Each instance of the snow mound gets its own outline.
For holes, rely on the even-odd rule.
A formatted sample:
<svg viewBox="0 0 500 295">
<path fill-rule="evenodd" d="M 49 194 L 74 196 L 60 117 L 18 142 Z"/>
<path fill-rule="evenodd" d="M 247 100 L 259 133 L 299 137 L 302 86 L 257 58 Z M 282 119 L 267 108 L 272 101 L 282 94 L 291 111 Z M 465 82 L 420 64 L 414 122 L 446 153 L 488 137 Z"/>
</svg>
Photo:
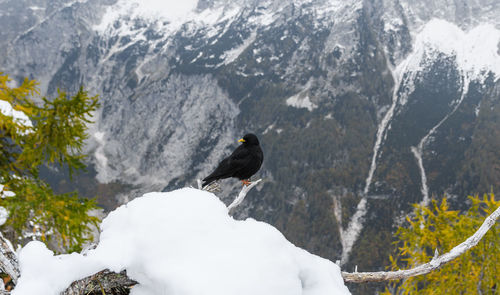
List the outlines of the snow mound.
<svg viewBox="0 0 500 295">
<path fill-rule="evenodd" d="M 251 219 L 239 221 L 230 217 L 224 204 L 214 194 L 190 188 L 185 188 L 167 193 L 150 193 L 134 200 L 110 213 L 101 226 L 102 232 L 98 246 L 84 254 L 55 255 L 39 242 L 31 242 L 20 251 L 21 276 L 13 294 L 57 294 L 66 288 L 71 282 L 106 268 L 116 272 L 126 269 L 129 276 L 140 283 L 132 289 L 132 294 L 207 295 L 256 295 L 299 295 L 350 294 L 343 282 L 339 267 L 330 261 L 311 254 L 293 245 L 276 229 L 268 224 Z"/>
</svg>

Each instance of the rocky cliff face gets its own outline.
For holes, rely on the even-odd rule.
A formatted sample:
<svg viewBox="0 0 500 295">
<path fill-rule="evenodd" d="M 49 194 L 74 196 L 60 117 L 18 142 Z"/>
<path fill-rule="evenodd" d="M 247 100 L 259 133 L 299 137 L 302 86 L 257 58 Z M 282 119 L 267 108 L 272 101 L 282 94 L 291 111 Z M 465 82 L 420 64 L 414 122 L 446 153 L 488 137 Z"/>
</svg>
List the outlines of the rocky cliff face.
<svg viewBox="0 0 500 295">
<path fill-rule="evenodd" d="M 251 130 L 260 136 L 266 161 L 260 174 L 265 180 L 259 193 L 253 191 L 239 213 L 239 217 L 250 216 L 272 222 L 297 244 L 330 259 L 340 259 L 348 267 L 357 263 L 360 269 L 376 269 L 386 262 L 393 225 L 410 209 L 410 203 L 424 202 L 447 193 L 454 198 L 457 207 L 465 206 L 465 195 L 497 189 L 500 183 L 499 161 L 500 25 L 498 1 L 387 1 L 383 0 L 349 1 L 263 1 L 188 1 L 173 11 L 167 4 L 95 0 L 81 1 L 0 1 L 1 43 L 0 69 L 17 79 L 27 76 L 40 80 L 42 93 L 51 95 L 59 88 L 72 92 L 82 84 L 92 93 L 100 95 L 102 104 L 88 146 L 99 183 L 117 182 L 132 186 L 135 193 L 192 185 L 235 147 L 238 137 Z M 224 199 L 238 187 L 226 181 Z"/>
</svg>

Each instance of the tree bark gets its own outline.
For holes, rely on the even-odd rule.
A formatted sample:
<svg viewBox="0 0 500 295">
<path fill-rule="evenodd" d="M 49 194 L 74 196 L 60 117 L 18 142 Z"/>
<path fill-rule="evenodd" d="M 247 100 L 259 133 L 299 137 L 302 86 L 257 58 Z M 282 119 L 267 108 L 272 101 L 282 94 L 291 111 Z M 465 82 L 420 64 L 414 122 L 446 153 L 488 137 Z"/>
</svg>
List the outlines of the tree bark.
<svg viewBox="0 0 500 295">
<path fill-rule="evenodd" d="M 0 232 L 0 268 L 5 274 L 9 275 L 14 285 L 16 284 L 20 274 L 19 270 L 19 266 L 16 253 L 14 251 L 12 245 L 9 240 L 5 239 Z"/>
<path fill-rule="evenodd" d="M 127 294 L 129 293 L 128 289 L 137 284 L 137 282 L 128 278 L 125 271 L 119 273 L 115 273 L 108 270 L 104 270 L 95 274 L 72 283 L 61 295 L 65 295 L 96 294 L 102 294 L 102 290 L 106 294 Z"/>
</svg>

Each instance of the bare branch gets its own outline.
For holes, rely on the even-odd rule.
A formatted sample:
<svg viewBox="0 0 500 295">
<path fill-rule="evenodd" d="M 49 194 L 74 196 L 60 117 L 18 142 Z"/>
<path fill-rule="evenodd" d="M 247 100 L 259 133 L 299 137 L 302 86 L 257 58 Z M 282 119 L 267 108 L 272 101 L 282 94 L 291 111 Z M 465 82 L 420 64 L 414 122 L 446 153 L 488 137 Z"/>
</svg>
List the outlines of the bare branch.
<svg viewBox="0 0 500 295">
<path fill-rule="evenodd" d="M 68 295 L 91 294 L 93 293 L 100 294 L 103 289 L 105 294 L 128 294 L 127 289 L 137 284 L 137 282 L 128 278 L 125 271 L 123 271 L 120 273 L 115 273 L 108 270 L 104 270 L 95 274 L 74 282 L 63 292 L 62 291 L 61 295 Z M 119 291 L 123 289 L 123 292 Z"/>
<path fill-rule="evenodd" d="M 262 179 L 258 179 L 247 186 L 244 186 L 240 192 L 237 198 L 227 207 L 229 212 L 239 205 L 244 199 L 249 191 L 261 181 L 262 181 Z"/>
<path fill-rule="evenodd" d="M 382 271 L 378 272 L 357 272 L 357 273 L 341 272 L 345 282 L 359 283 L 370 282 L 375 282 L 404 279 L 415 276 L 426 274 L 434 270 L 438 269 L 445 264 L 456 258 L 475 246 L 483 237 L 489 229 L 493 226 L 500 215 L 500 207 L 487 217 L 479 229 L 470 237 L 467 240 L 455 247 L 449 252 L 439 256 L 435 255 L 433 259 L 429 262 L 418 266 L 414 268 L 406 270 L 390 271 L 386 272 Z"/>
</svg>

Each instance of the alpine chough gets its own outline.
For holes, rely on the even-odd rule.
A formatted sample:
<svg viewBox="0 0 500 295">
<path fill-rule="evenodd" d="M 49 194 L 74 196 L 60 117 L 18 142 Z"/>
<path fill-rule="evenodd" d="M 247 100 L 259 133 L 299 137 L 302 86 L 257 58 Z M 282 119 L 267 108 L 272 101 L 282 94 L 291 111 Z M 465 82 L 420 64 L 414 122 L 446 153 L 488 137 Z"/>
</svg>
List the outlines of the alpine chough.
<svg viewBox="0 0 500 295">
<path fill-rule="evenodd" d="M 256 135 L 252 134 L 247 134 L 241 139 L 237 141 L 243 143 L 236 148 L 230 156 L 221 161 L 215 170 L 203 180 L 202 186 L 204 187 L 214 181 L 232 177 L 238 178 L 245 185 L 250 184 L 249 178 L 259 170 L 263 161 L 263 153 L 259 144 L 259 141 Z"/>
</svg>

